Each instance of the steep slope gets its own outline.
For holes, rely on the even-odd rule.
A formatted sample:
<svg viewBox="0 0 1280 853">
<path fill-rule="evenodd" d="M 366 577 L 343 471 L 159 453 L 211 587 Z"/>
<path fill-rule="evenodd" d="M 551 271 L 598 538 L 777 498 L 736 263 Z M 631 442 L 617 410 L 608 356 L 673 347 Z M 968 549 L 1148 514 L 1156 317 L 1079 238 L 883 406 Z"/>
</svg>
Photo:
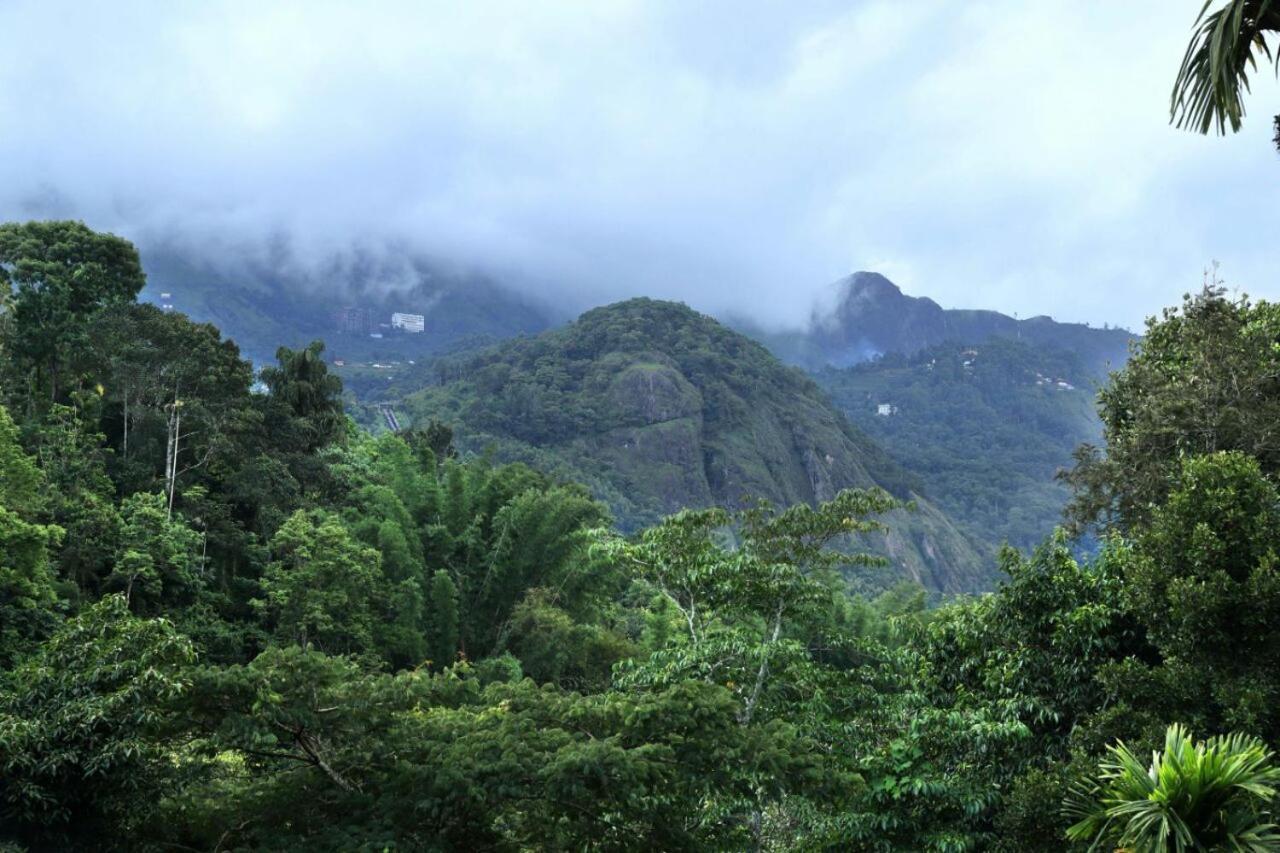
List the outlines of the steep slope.
<svg viewBox="0 0 1280 853">
<path fill-rule="evenodd" d="M 1083 324 L 1059 323 L 1045 316 L 1019 320 L 995 311 L 945 309 L 929 298 L 907 296 L 883 275 L 862 271 L 832 285 L 834 299 L 830 310 L 815 311 L 807 331 L 773 334 L 753 332 L 784 360 L 811 369 L 848 366 L 885 353 L 909 354 L 947 342 L 975 345 L 994 338 L 1017 339 L 1036 346 L 1047 346 L 1075 353 L 1085 370 L 1100 379 L 1127 359 L 1129 341 L 1136 336 L 1124 329 L 1097 329 Z"/>
<path fill-rule="evenodd" d="M 354 361 L 405 361 L 443 352 L 469 341 L 488 343 L 523 334 L 537 333 L 553 325 L 548 312 L 484 277 L 442 269 L 430 263 L 406 257 L 366 259 L 337 266 L 322 273 L 304 273 L 288 262 L 247 264 L 231 269 L 180 251 L 159 249 L 144 254 L 148 282 L 141 299 L 171 306 L 200 322 L 212 322 L 239 343 L 245 353 L 257 362 L 270 361 L 279 345 L 298 347 L 318 338 L 325 341 L 331 357 Z M 425 316 L 423 332 L 409 333 L 388 328 L 393 311 Z"/>
<path fill-rule="evenodd" d="M 847 369 L 828 368 L 814 377 L 851 421 L 879 443 L 900 464 L 921 478 L 929 495 L 974 537 L 992 547 L 1006 541 L 1024 550 L 1035 547 L 1060 521 L 1068 490 L 1054 479 L 1058 470 L 1071 464 L 1072 451 L 1082 442 L 1098 443 L 1102 430 L 1094 408 L 1095 386 L 1075 354 L 1020 341 L 995 338 L 977 346 L 943 345 L 923 350 L 912 356 L 890 355 Z"/>
<path fill-rule="evenodd" d="M 834 410 L 812 380 L 778 362 L 759 344 L 682 305 L 641 298 L 589 311 L 567 327 L 529 339 L 509 341 L 477 356 L 421 368 L 416 379 L 427 386 L 403 399 L 401 409 L 417 424 L 434 417 L 452 423 L 464 448 L 490 451 L 504 459 L 522 459 L 587 483 L 612 508 L 622 526 L 630 530 L 684 507 L 739 503 L 749 497 L 764 497 L 780 505 L 828 498 L 841 488 L 880 485 L 903 498 L 916 496 L 916 481 Z M 872 547 L 892 557 L 897 571 L 941 591 L 969 591 L 987 585 L 989 568 L 981 553 L 934 504 L 922 498 L 917 512 L 896 514 L 889 535 L 877 537 Z"/>
</svg>

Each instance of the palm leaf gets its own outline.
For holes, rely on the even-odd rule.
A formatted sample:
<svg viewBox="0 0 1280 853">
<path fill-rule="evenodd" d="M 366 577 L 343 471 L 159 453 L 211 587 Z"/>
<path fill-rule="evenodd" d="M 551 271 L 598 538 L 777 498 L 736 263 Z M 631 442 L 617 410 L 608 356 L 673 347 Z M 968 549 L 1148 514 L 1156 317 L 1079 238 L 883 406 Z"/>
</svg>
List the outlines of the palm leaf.
<svg viewBox="0 0 1280 853">
<path fill-rule="evenodd" d="M 1191 129 L 1207 135 L 1213 128 L 1220 134 L 1225 134 L 1228 125 L 1234 133 L 1240 129 L 1245 113 L 1243 95 L 1249 91 L 1249 72 L 1257 70 L 1259 55 L 1275 65 L 1280 74 L 1280 52 L 1273 53 L 1267 37 L 1280 31 L 1280 3 L 1275 0 L 1232 0 L 1214 12 L 1209 11 L 1215 0 L 1207 0 L 1196 20 L 1194 31 L 1175 82 L 1171 98 L 1171 119 L 1177 127 Z"/>
<path fill-rule="evenodd" d="M 1267 814 L 1280 789 L 1280 768 L 1273 765 L 1273 755 L 1258 739 L 1236 734 L 1194 743 L 1182 725 L 1168 727 L 1163 750 L 1155 752 L 1147 766 L 1121 742 L 1110 747 L 1096 779 L 1078 783 L 1071 791 L 1064 811 L 1077 821 L 1067 830 L 1070 839 L 1093 842 L 1089 850 L 1117 848 L 1132 851 L 1177 851 L 1228 850 L 1244 853 L 1275 853 L 1280 850 L 1280 833 Z"/>
</svg>

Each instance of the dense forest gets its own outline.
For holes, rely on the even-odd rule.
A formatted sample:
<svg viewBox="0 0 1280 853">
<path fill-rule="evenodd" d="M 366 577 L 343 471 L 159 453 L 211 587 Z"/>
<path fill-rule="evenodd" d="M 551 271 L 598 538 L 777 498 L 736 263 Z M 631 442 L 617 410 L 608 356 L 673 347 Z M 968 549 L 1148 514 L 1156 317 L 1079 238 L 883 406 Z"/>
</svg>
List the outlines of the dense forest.
<svg viewBox="0 0 1280 853">
<path fill-rule="evenodd" d="M 926 609 L 921 588 L 901 584 L 870 600 L 851 594 L 845 573 L 852 564 L 871 571 L 883 558 L 829 547 L 892 522 L 901 499 L 872 484 L 784 507 L 762 502 L 674 512 L 624 536 L 585 487 L 527 466 L 456 453 L 450 426 L 427 419 L 398 434 L 369 435 L 343 412 L 341 383 L 328 369 L 321 344 L 281 351 L 258 375 L 216 328 L 135 301 L 145 279 L 131 244 L 70 221 L 0 225 L 0 370 L 0 850 L 315 850 L 744 849 L 974 850 L 1274 850 L 1280 709 L 1280 498 L 1273 432 L 1280 399 L 1280 308 L 1208 289 L 1150 322 L 1143 343 L 1099 398 L 1106 444 L 1077 453 L 1069 527 L 1028 552 L 1002 551 L 996 591 Z M 1102 543 L 1094 556 L 1077 558 L 1068 537 L 1090 529 Z"/>
<path fill-rule="evenodd" d="M 1098 444 L 1102 427 L 1093 407 L 1099 381 L 1074 353 L 1015 339 L 992 338 L 981 344 L 944 344 L 907 355 L 894 352 L 849 368 L 826 368 L 814 378 L 850 420 L 921 481 L 922 489 L 977 540 L 992 549 L 1006 542 L 1024 550 L 1035 548 L 1061 521 L 1062 507 L 1070 493 L 1055 475 L 1071 465 L 1073 452 L 1082 444 Z"/>
</svg>

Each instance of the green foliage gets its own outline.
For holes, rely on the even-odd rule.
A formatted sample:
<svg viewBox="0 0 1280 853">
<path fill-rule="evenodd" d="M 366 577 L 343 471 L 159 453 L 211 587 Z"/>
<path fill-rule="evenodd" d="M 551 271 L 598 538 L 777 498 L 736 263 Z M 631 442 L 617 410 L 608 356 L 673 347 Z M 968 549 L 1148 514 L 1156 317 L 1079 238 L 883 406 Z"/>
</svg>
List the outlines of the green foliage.
<svg viewBox="0 0 1280 853">
<path fill-rule="evenodd" d="M 1121 742 L 1108 748 L 1109 757 L 1099 765 L 1097 779 L 1078 788 L 1069 811 L 1081 819 L 1069 828 L 1070 838 L 1092 842 L 1090 849 L 1120 849 L 1152 853 L 1167 851 L 1246 851 L 1260 853 L 1280 850 L 1280 831 L 1269 821 L 1280 786 L 1280 768 L 1274 765 L 1273 753 L 1258 740 L 1235 734 L 1194 743 L 1182 726 L 1169 726 L 1163 750 L 1155 752 L 1148 767 Z"/>
<path fill-rule="evenodd" d="M 1280 449 L 1270 436 L 1280 412 L 1280 350 L 1274 342 L 1280 337 L 1280 306 L 1265 302 L 1252 303 L 1245 297 L 1229 300 L 1221 289 L 1207 288 L 1197 295 L 1186 297 L 1180 309 L 1166 309 L 1160 319 L 1149 319 L 1146 334 L 1125 368 L 1115 374 L 1098 399 L 1106 447 L 1105 456 L 1094 447 L 1082 447 L 1068 481 L 1076 493 L 1069 513 L 1077 528 L 1099 521 L 1126 532 L 1148 521 L 1152 509 L 1164 503 L 1186 457 L 1229 450 L 1239 451 L 1255 458 L 1267 477 L 1280 472 Z"/>
<path fill-rule="evenodd" d="M 18 840 L 55 849 L 74 839 L 92 843 L 104 839 L 128 837 L 156 801 L 172 771 L 168 726 L 173 720 L 168 704 L 186 689 L 193 654 L 190 642 L 163 619 L 140 619 L 130 614 L 123 596 L 107 597 L 63 625 L 48 643 L 0 682 L 0 808 L 5 818 L 0 826 L 12 827 Z"/>
<path fill-rule="evenodd" d="M 33 460 L 25 454 L 17 441 L 17 431 L 7 411 L 0 405 L 0 670 L 6 669 L 36 641 L 48 636 L 56 625 L 54 579 L 48 562 L 48 549 L 59 544 L 62 532 L 61 528 L 31 523 L 44 504 L 41 488 L 43 477 Z"/>
<path fill-rule="evenodd" d="M 305 348 L 297 351 L 282 346 L 276 353 L 279 366 L 263 368 L 260 378 L 267 386 L 273 398 L 287 408 L 290 416 L 291 440 L 297 448 L 305 452 L 314 450 L 337 439 L 346 425 L 341 396 L 342 387 L 341 380 L 328 372 L 328 367 L 322 357 L 325 345 L 320 341 L 314 341 Z"/>
<path fill-rule="evenodd" d="M 261 581 L 265 597 L 257 602 L 282 640 L 307 648 L 314 646 L 335 655 L 371 649 L 376 597 L 382 593 L 382 576 L 378 551 L 355 542 L 338 517 L 323 510 L 297 511 L 280 529 L 271 541 L 272 562 L 268 564 Z"/>
<path fill-rule="evenodd" d="M 145 282 L 138 255 L 131 243 L 112 235 L 96 233 L 80 222 L 54 221 L 0 224 L 0 283 L 13 315 L 11 323 L 7 324 L 3 352 L 14 392 L 21 390 L 28 410 L 38 402 L 64 399 L 73 379 L 66 374 L 73 355 L 84 345 L 91 315 L 101 307 L 133 301 Z"/>
<path fill-rule="evenodd" d="M 112 572 L 105 578 L 104 589 L 122 592 L 134 613 L 151 614 L 164 610 L 173 610 L 192 601 L 197 583 L 197 556 L 198 536 L 183 521 L 169 516 L 164 495 L 137 493 L 125 499 L 121 506 L 121 523 L 118 548 Z"/>
<path fill-rule="evenodd" d="M 293 647 L 269 650 L 248 666 L 208 670 L 198 676 L 191 693 L 191 712 L 207 733 L 198 748 L 213 763 L 203 785 L 166 804 L 172 818 L 156 830 L 186 846 L 207 847 L 219 843 L 273 849 L 517 849 L 529 847 L 627 849 L 640 845 L 664 849 L 734 849 L 746 830 L 707 806 L 710 794 L 742 789 L 742 778 L 761 778 L 772 787 L 803 777 L 811 761 L 807 746 L 782 724 L 765 731 L 744 731 L 735 721 L 736 704 L 723 688 L 688 683 L 652 694 L 581 696 L 525 681 L 481 681 L 465 666 L 432 677 L 420 671 L 391 676 L 366 674 L 349 662 Z"/>
<path fill-rule="evenodd" d="M 115 479 L 128 491 L 158 491 L 166 486 L 168 453 L 172 450 L 174 435 L 178 438 L 176 465 L 178 477 L 211 468 L 216 471 L 234 465 L 247 431 L 252 430 L 259 418 L 252 412 L 249 391 L 252 381 L 252 366 L 240 358 L 239 349 L 213 326 L 193 324 L 184 316 L 149 305 L 127 304 L 109 307 L 95 316 L 85 354 L 77 361 L 84 372 L 94 374 L 100 389 L 105 437 L 118 451 L 111 461 Z M 175 409 L 180 418 L 174 423 Z"/>
<path fill-rule="evenodd" d="M 1271 0 L 1230 0 L 1222 7 L 1211 12 L 1212 0 L 1206 0 L 1196 21 L 1196 29 L 1177 76 L 1171 98 L 1171 118 L 1179 128 L 1188 128 L 1206 135 L 1212 129 L 1224 135 L 1228 124 L 1232 132 L 1239 132 L 1245 113 L 1242 95 L 1249 90 L 1249 71 L 1257 71 L 1257 55 L 1280 63 L 1280 54 L 1273 57 L 1268 38 L 1280 32 L 1280 7 Z"/>
<path fill-rule="evenodd" d="M 44 506 L 44 497 L 41 491 L 44 477 L 34 460 L 25 453 L 19 441 L 18 430 L 8 411 L 0 404 L 0 505 L 27 518 L 35 516 Z"/>
<path fill-rule="evenodd" d="M 1171 677 L 1188 678 L 1207 694 L 1197 708 L 1217 730 L 1238 730 L 1266 736 L 1273 743 L 1280 737 L 1280 685 L 1273 676 L 1280 664 L 1280 575 L 1277 571 L 1276 543 L 1280 534 L 1280 494 L 1253 459 L 1235 451 L 1188 459 L 1166 504 L 1155 510 L 1149 527 L 1138 536 L 1138 556 L 1126 576 L 1135 611 L 1147 626 L 1153 643 L 1169 663 Z"/>
<path fill-rule="evenodd" d="M 54 579 L 49 567 L 47 554 L 49 547 L 56 546 L 62 535 L 61 528 L 31 524 L 0 504 L 0 670 L 7 669 L 37 641 L 48 636 L 57 624 Z"/>
<path fill-rule="evenodd" d="M 460 638 L 459 633 L 458 596 L 456 585 L 447 570 L 439 569 L 432 575 L 427 608 L 426 653 L 428 659 L 439 668 L 447 667 L 457 659 Z"/>
</svg>

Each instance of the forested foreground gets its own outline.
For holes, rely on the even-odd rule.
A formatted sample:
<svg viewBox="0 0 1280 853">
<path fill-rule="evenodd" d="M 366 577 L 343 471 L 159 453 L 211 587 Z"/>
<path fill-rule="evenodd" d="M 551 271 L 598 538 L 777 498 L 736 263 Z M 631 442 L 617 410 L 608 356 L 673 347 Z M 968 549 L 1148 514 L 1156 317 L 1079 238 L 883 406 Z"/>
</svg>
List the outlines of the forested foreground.
<svg viewBox="0 0 1280 853">
<path fill-rule="evenodd" d="M 871 602 L 848 596 L 840 570 L 860 559 L 830 548 L 874 527 L 898 503 L 883 491 L 849 491 L 818 507 L 683 511 L 627 539 L 613 533 L 607 511 L 583 489 L 520 466 L 457 458 L 447 426 L 428 422 L 400 435 L 368 436 L 349 422 L 319 347 L 281 352 L 259 378 L 217 329 L 134 302 L 144 280 L 131 245 L 71 222 L 0 226 L 3 406 L 0 410 L 0 850 L 864 849 L 869 850 L 1280 850 L 1280 836 L 1270 825 L 1280 774 L 1270 750 L 1280 739 L 1279 444 L 1280 308 L 1204 292 L 1150 324 L 1141 349 L 1100 398 L 1108 449 L 1082 451 L 1073 474 L 1072 530 L 1097 529 L 1104 545 L 1081 563 L 1064 531 L 1029 555 L 1007 550 L 1000 559 L 1005 581 L 994 593 L 925 610 L 922 591 L 902 586 Z"/>
</svg>

